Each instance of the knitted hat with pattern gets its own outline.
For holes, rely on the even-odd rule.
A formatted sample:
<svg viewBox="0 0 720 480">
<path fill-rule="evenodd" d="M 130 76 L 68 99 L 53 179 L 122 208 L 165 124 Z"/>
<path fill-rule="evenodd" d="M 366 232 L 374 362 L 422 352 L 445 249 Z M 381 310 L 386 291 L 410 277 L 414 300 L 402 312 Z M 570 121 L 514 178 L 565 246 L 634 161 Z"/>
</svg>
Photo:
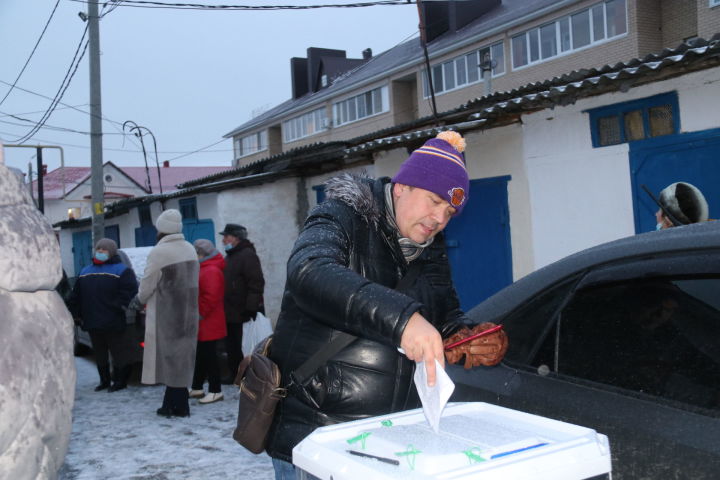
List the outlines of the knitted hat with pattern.
<svg viewBox="0 0 720 480">
<path fill-rule="evenodd" d="M 455 215 L 459 215 L 468 200 L 469 180 L 464 157 L 465 141 L 459 133 L 451 131 L 444 131 L 428 141 L 421 147 L 415 150 L 401 166 L 399 170 L 392 180 L 393 182 L 424 189 L 433 192 L 445 200 L 456 209 Z"/>
</svg>

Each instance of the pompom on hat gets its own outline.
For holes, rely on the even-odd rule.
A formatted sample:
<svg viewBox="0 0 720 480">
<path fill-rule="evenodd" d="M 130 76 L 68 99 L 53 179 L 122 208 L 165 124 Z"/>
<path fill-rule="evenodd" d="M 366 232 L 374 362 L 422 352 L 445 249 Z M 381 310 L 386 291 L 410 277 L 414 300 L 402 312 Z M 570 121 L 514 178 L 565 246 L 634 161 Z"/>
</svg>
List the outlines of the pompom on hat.
<svg viewBox="0 0 720 480">
<path fill-rule="evenodd" d="M 661 191 L 658 200 L 663 210 L 669 213 L 682 224 L 688 224 L 708 221 L 709 212 L 708 204 L 704 196 L 700 190 L 692 184 L 685 182 L 678 182 L 671 184 Z"/>
<path fill-rule="evenodd" d="M 180 212 L 175 209 L 168 209 L 159 216 L 156 221 L 156 228 L 159 233 L 168 234 L 174 234 L 182 232 L 182 217 Z"/>
<path fill-rule="evenodd" d="M 415 150 L 401 166 L 396 175 L 392 178 L 392 182 L 420 188 L 433 192 L 445 200 L 456 209 L 455 215 L 459 215 L 468 201 L 469 179 L 467 172 L 463 153 L 466 145 L 464 138 L 458 133 L 453 131 L 444 131 L 428 141 L 421 147 Z"/>
</svg>

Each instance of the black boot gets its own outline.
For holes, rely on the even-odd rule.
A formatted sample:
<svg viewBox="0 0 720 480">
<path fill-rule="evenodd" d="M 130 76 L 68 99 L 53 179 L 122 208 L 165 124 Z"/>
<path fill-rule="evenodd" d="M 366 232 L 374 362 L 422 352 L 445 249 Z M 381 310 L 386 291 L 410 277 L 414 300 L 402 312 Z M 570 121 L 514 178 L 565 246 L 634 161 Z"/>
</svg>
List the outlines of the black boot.
<svg viewBox="0 0 720 480">
<path fill-rule="evenodd" d="M 100 384 L 96 386 L 94 390 L 97 392 L 108 388 L 111 384 L 111 380 L 110 369 L 109 365 L 104 366 L 98 366 L 97 369 L 99 374 L 100 380 Z"/>
<path fill-rule="evenodd" d="M 109 391 L 112 392 L 124 389 L 127 387 L 127 382 L 129 378 L 132 371 L 132 365 L 124 365 L 126 366 L 115 368 L 114 371 L 114 379 L 113 384 L 109 387 Z"/>
</svg>

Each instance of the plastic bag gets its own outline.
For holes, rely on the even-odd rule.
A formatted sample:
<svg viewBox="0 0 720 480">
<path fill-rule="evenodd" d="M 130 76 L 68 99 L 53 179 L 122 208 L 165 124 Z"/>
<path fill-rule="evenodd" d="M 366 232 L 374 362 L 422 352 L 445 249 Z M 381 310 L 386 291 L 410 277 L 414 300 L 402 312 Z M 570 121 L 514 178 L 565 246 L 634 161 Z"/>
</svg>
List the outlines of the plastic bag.
<svg viewBox="0 0 720 480">
<path fill-rule="evenodd" d="M 242 351 L 244 355 L 250 355 L 254 350 L 256 345 L 273 333 L 270 321 L 265 315 L 258 311 L 254 320 L 243 323 Z"/>
</svg>

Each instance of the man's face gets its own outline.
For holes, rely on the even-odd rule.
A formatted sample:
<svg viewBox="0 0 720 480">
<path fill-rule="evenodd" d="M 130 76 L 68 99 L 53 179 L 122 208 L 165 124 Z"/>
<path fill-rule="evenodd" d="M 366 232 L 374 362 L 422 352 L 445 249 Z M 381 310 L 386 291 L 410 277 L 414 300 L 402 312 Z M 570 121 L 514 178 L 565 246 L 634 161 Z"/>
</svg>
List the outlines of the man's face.
<svg viewBox="0 0 720 480">
<path fill-rule="evenodd" d="M 228 245 L 236 246 L 239 241 L 239 239 L 233 235 L 229 235 L 227 234 L 223 236 L 222 242 L 224 245 Z"/>
<path fill-rule="evenodd" d="M 444 229 L 452 216 L 457 211 L 449 203 L 433 192 L 419 188 L 396 183 L 393 187 L 393 193 L 396 221 L 401 235 L 418 243 L 423 243 Z"/>
</svg>

